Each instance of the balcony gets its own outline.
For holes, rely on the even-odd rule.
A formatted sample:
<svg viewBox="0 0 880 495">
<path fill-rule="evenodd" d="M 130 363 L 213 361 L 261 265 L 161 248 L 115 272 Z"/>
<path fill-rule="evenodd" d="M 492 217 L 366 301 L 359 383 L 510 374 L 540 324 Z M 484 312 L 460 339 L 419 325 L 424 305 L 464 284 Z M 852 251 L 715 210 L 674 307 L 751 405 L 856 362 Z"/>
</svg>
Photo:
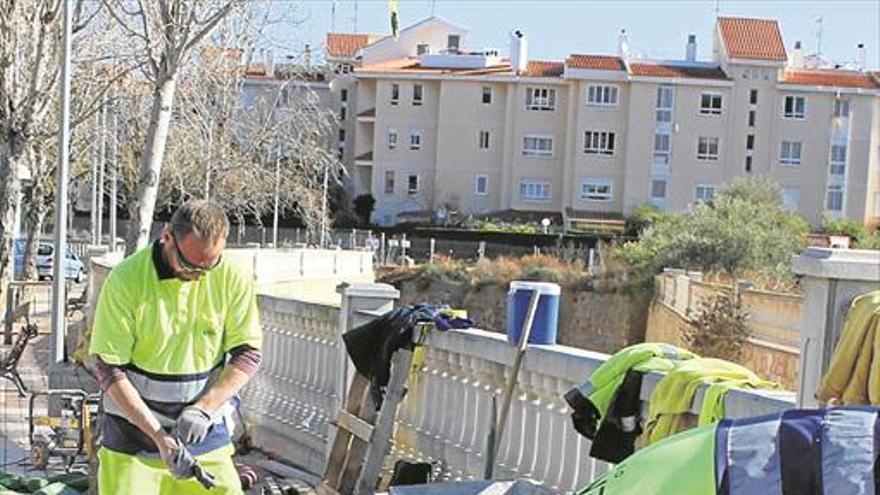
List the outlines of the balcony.
<svg viewBox="0 0 880 495">
<path fill-rule="evenodd" d="M 472 52 L 456 50 L 443 50 L 435 53 L 425 53 L 420 56 L 420 67 L 427 68 L 462 69 L 479 69 L 493 67 L 500 65 L 502 61 L 496 50 L 487 50 L 480 52 Z"/>
<path fill-rule="evenodd" d="M 357 121 L 364 123 L 375 123 L 376 112 L 375 108 L 370 108 L 372 109 L 365 110 L 357 114 Z"/>
<path fill-rule="evenodd" d="M 355 159 L 355 165 L 362 166 L 373 166 L 373 153 L 374 152 L 370 151 L 359 155 Z"/>
</svg>

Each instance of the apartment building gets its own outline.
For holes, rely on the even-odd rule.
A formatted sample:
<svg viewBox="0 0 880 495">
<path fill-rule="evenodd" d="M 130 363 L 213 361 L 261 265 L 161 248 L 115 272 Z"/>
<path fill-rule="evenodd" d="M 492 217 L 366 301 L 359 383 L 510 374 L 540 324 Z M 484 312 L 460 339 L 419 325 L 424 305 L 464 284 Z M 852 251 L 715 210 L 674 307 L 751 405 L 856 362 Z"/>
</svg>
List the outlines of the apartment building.
<svg viewBox="0 0 880 495">
<path fill-rule="evenodd" d="M 509 53 L 502 57 L 497 51 L 466 49 L 467 29 L 434 16 L 400 32 L 399 38 L 329 33 L 326 50 L 328 62 L 341 76 L 332 84 L 347 118 L 339 142 L 350 173 L 352 194 L 372 193 L 376 200 L 375 222 L 388 225 L 413 216 L 442 217 L 449 209 L 475 214 L 506 210 L 560 212 L 571 217 L 625 216 L 646 202 L 668 211 L 681 211 L 712 198 L 716 191 L 735 177 L 752 175 L 772 178 L 781 185 L 785 204 L 816 225 L 826 216 L 875 223 L 880 219 L 880 76 L 864 71 L 863 60 L 851 68 L 826 68 L 814 57 L 805 57 L 797 44 L 789 54 L 775 20 L 719 17 L 714 31 L 712 61 L 697 61 L 695 36 L 688 37 L 682 60 L 645 60 L 630 56 L 625 33 L 621 33 L 619 53 L 611 55 L 572 54 L 563 61 L 529 60 L 526 35 L 511 32 Z"/>
</svg>

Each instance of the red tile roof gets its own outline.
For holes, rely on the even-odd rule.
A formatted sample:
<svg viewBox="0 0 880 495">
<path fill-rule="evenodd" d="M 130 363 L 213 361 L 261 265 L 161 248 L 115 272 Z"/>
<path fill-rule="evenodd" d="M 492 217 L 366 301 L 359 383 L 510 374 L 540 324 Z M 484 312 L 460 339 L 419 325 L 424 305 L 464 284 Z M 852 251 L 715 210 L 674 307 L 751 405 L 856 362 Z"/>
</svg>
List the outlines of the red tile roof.
<svg viewBox="0 0 880 495">
<path fill-rule="evenodd" d="M 728 80 L 727 76 L 720 67 L 708 67 L 679 65 L 664 63 L 643 63 L 633 62 L 629 64 L 630 73 L 635 76 L 660 77 L 683 78 L 711 79 Z"/>
<path fill-rule="evenodd" d="M 566 61 L 566 65 L 572 68 L 579 69 L 610 70 L 608 71 L 622 71 L 626 70 L 625 64 L 620 57 L 603 55 L 586 55 L 572 54 Z"/>
<path fill-rule="evenodd" d="M 354 57 L 359 50 L 369 44 L 369 35 L 365 34 L 335 33 L 327 33 L 325 47 L 325 52 L 327 56 L 336 57 Z"/>
<path fill-rule="evenodd" d="M 526 69 L 521 75 L 535 77 L 561 77 L 564 71 L 564 63 L 552 61 L 528 61 Z"/>
<path fill-rule="evenodd" d="M 784 84 L 792 84 L 816 86 L 842 87 L 872 89 L 876 89 L 880 88 L 880 80 L 872 78 L 870 74 L 856 71 L 830 70 L 824 70 L 815 69 L 811 70 L 792 70 L 786 71 L 784 77 L 780 82 Z"/>
<path fill-rule="evenodd" d="M 777 61 L 785 61 L 787 58 L 784 44 L 777 21 L 760 19 L 746 18 L 720 17 L 717 22 L 728 57 L 734 59 L 743 59 Z"/>
</svg>

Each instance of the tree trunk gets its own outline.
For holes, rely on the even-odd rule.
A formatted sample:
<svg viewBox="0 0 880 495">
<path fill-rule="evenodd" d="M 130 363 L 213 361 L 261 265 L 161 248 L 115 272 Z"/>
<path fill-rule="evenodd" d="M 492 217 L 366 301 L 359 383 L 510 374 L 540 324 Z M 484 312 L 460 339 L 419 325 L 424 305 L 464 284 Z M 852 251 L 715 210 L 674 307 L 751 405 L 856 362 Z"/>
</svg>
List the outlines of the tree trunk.
<svg viewBox="0 0 880 495">
<path fill-rule="evenodd" d="M 44 192 L 43 187 L 35 187 L 31 193 L 26 216 L 26 246 L 24 256 L 24 271 L 23 278 L 27 280 L 34 280 L 38 278 L 38 274 L 36 268 L 36 257 L 40 236 L 48 209 Z"/>
<path fill-rule="evenodd" d="M 141 162 L 137 193 L 137 205 L 129 225 L 128 234 L 126 238 L 126 255 L 130 255 L 147 244 L 149 240 L 157 196 L 163 159 L 171 123 L 172 111 L 176 85 L 174 76 L 163 75 L 157 81 L 151 115 Z"/>
<path fill-rule="evenodd" d="M 22 147 L 14 134 L 0 142 L 0 175 L 3 179 L 0 188 L 0 308 L 5 309 L 6 291 L 10 282 L 13 278 L 13 234 L 15 230 L 14 222 L 15 218 L 15 208 L 20 190 L 20 184 L 18 180 L 18 173 L 23 164 L 23 158 Z"/>
</svg>

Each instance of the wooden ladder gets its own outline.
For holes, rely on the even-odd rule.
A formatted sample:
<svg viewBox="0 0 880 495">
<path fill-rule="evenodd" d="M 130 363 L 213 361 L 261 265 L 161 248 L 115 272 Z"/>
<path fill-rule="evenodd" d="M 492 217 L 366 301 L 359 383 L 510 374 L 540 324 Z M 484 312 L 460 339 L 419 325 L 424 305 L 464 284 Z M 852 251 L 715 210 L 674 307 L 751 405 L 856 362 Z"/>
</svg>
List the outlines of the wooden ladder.
<svg viewBox="0 0 880 495">
<path fill-rule="evenodd" d="M 337 418 L 337 429 L 332 448 L 319 493 L 333 495 L 374 494 L 385 457 L 391 449 L 391 439 L 398 406 L 403 397 L 414 353 L 406 349 L 399 349 L 392 357 L 390 378 L 381 407 L 377 412 L 370 389 L 370 379 L 359 373 L 355 374 L 344 406 Z"/>
</svg>

